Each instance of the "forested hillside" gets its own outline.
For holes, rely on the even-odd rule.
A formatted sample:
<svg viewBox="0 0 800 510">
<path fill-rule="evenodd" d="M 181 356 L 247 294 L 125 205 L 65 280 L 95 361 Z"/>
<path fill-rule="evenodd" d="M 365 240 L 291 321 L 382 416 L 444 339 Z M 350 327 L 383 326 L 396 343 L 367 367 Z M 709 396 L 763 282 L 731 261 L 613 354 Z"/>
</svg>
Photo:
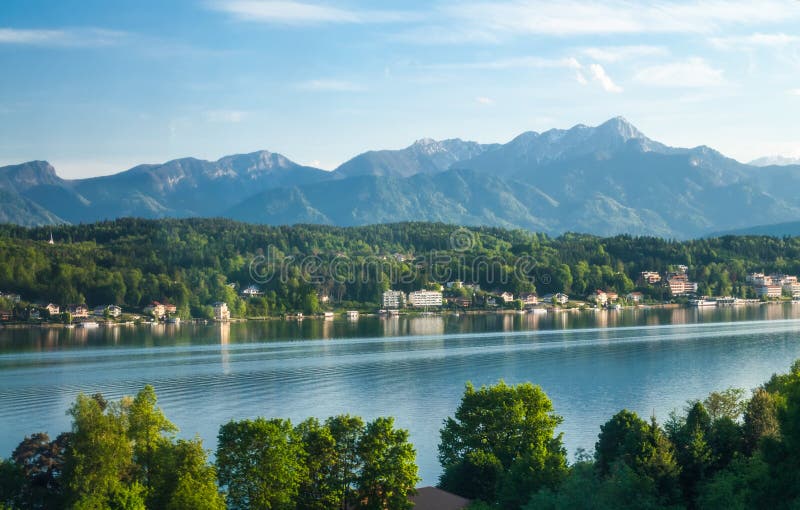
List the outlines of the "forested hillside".
<svg viewBox="0 0 800 510">
<path fill-rule="evenodd" d="M 480 284 L 484 290 L 536 291 L 540 294 L 563 291 L 579 298 L 598 289 L 626 292 L 634 289 L 638 273 L 645 270 L 664 271 L 677 264 L 689 265 L 689 276 L 700 284 L 699 293 L 715 295 L 746 295 L 745 277 L 750 270 L 778 271 L 793 274 L 800 272 L 800 238 L 736 237 L 732 236 L 679 242 L 655 238 L 623 236 L 607 238 L 568 234 L 556 238 L 525 231 L 494 228 L 466 228 L 437 223 L 404 223 L 347 228 L 303 225 L 288 227 L 261 226 L 216 219 L 155 220 L 125 219 L 85 225 L 32 228 L 7 225 L 0 227 L 0 291 L 18 293 L 27 301 L 100 304 L 113 303 L 136 309 L 156 299 L 177 304 L 182 315 L 206 316 L 213 301 L 227 301 L 237 316 L 277 314 L 289 311 L 319 311 L 319 296 L 330 296 L 331 307 L 337 303 L 377 304 L 384 289 L 416 290 L 434 282 L 457 280 Z M 266 295 L 248 301 L 239 297 L 239 291 L 257 282 Z M 655 299 L 665 298 L 663 288 L 642 288 Z M 52 231 L 55 244 L 48 243 Z"/>
</svg>

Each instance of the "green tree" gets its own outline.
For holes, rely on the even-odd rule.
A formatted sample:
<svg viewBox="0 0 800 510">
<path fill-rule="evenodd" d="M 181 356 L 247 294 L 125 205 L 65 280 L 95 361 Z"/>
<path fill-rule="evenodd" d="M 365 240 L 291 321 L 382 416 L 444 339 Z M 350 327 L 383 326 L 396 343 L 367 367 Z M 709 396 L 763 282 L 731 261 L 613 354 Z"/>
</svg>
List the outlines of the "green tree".
<svg viewBox="0 0 800 510">
<path fill-rule="evenodd" d="M 555 436 L 555 429 L 562 419 L 554 413 L 552 403 L 540 387 L 527 383 L 510 386 L 501 381 L 495 385 L 476 390 L 469 382 L 454 417 L 447 418 L 441 431 L 441 441 L 439 447 L 439 459 L 445 471 L 439 483 L 446 490 L 480 482 L 476 480 L 454 480 L 454 471 L 462 471 L 466 456 L 469 452 L 481 451 L 493 456 L 503 465 L 504 479 L 513 468 L 514 476 L 506 483 L 525 491 L 538 490 L 538 485 L 555 486 L 563 475 L 566 464 L 566 455 L 561 443 L 561 435 Z M 535 481 L 522 487 L 515 482 L 522 478 Z M 517 498 L 526 498 L 529 493 L 518 493 Z"/>
<path fill-rule="evenodd" d="M 357 446 L 362 465 L 357 483 L 359 507 L 368 510 L 380 510 L 388 508 L 400 510 L 413 508 L 407 497 L 415 492 L 415 484 L 420 481 L 415 460 L 416 455 L 413 447 L 408 440 L 409 436 L 408 431 L 394 428 L 394 420 L 390 418 L 378 418 L 367 424 Z"/>
<path fill-rule="evenodd" d="M 326 419 L 326 425 L 335 441 L 336 455 L 338 460 L 337 464 L 338 468 L 334 476 L 336 485 L 341 488 L 342 499 L 339 507 L 346 510 L 349 504 L 355 504 L 354 494 L 355 486 L 361 467 L 361 460 L 358 449 L 359 442 L 364 430 L 364 423 L 361 418 L 348 415 L 340 415 Z"/>
<path fill-rule="evenodd" d="M 344 496 L 344 489 L 337 479 L 341 469 L 336 440 L 327 425 L 322 425 L 316 418 L 309 418 L 296 427 L 300 437 L 304 451 L 306 477 L 302 480 L 298 493 L 297 510 L 325 510 L 341 507 Z"/>
<path fill-rule="evenodd" d="M 762 438 L 767 437 L 776 437 L 779 432 L 779 426 L 777 416 L 778 407 L 775 396 L 763 388 L 758 388 L 754 392 L 751 398 L 747 404 L 744 412 L 743 435 L 745 449 L 750 453 L 756 450 Z"/>
<path fill-rule="evenodd" d="M 154 457 L 159 448 L 165 444 L 170 443 L 177 427 L 166 418 L 161 409 L 157 405 L 157 398 L 154 388 L 150 385 L 146 385 L 135 397 L 132 401 L 128 411 L 128 435 L 134 446 L 134 458 L 141 483 L 148 489 L 151 489 L 150 478 L 150 472 L 155 461 Z"/>
<path fill-rule="evenodd" d="M 220 427 L 216 457 L 219 484 L 227 489 L 227 499 L 229 507 L 238 509 L 273 510 L 293 509 L 301 481 L 306 477 L 302 446 L 300 439 L 288 420 L 258 418 L 254 420 L 232 421 Z"/>
<path fill-rule="evenodd" d="M 738 420 L 744 411 L 746 404 L 743 399 L 745 393 L 745 389 L 735 388 L 729 388 L 720 392 L 713 392 L 702 402 L 708 413 L 711 420 L 714 421 L 720 418 L 727 417 L 734 421 Z"/>
<path fill-rule="evenodd" d="M 100 398 L 79 394 L 69 412 L 73 421 L 72 432 L 66 454 L 64 474 L 65 485 L 69 500 L 78 508 L 99 508 L 116 500 L 123 494 L 128 494 L 134 469 L 132 444 L 127 435 L 127 410 L 122 402 L 106 403 Z"/>
<path fill-rule="evenodd" d="M 162 443 L 156 453 L 151 479 L 153 489 L 148 500 L 148 508 L 163 508 L 167 510 L 222 510 L 226 509 L 224 497 L 219 491 L 216 481 L 216 469 L 208 463 L 207 454 L 199 437 L 192 440 L 179 440 L 175 442 Z"/>
</svg>

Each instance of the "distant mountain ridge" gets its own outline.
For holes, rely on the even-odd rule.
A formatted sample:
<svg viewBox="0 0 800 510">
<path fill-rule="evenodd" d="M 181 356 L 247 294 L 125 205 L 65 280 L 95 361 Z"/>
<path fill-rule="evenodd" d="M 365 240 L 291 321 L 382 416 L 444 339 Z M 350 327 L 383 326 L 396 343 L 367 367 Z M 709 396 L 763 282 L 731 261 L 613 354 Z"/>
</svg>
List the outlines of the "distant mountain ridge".
<svg viewBox="0 0 800 510">
<path fill-rule="evenodd" d="M 697 237 L 711 233 L 800 220 L 800 165 L 758 167 L 737 162 L 708 147 L 674 148 L 650 139 L 622 117 L 614 118 L 596 127 L 582 125 L 542 132 L 525 132 L 504 144 L 485 144 L 457 139 L 440 140 L 422 139 L 403 149 L 370 151 L 354 157 L 331 172 L 298 164 L 277 153 L 264 151 L 228 156 L 212 162 L 188 157 L 159 164 L 140 165 L 114 175 L 78 180 L 62 180 L 48 162 L 34 161 L 0 168 L 0 221 L 29 225 L 87 222 L 129 216 L 149 218 L 172 217 L 222 217 L 268 224 L 317 223 L 347 225 L 419 220 L 530 229 L 554 234 L 570 231 L 607 235 L 622 233 L 680 238 Z"/>
</svg>

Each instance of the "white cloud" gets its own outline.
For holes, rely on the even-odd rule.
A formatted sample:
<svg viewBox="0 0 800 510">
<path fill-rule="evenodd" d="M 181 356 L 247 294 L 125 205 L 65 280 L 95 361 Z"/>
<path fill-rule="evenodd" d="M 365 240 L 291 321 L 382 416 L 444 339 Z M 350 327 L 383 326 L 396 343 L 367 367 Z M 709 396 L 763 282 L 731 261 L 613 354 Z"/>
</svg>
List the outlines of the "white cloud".
<svg viewBox="0 0 800 510">
<path fill-rule="evenodd" d="M 476 97 L 475 100 L 479 103 L 483 105 L 493 105 L 495 102 L 492 98 L 480 96 L 481 97 Z"/>
<path fill-rule="evenodd" d="M 783 33 L 755 33 L 747 36 L 725 37 L 716 37 L 709 39 L 713 46 L 722 49 L 728 49 L 751 48 L 759 47 L 772 49 L 784 47 L 793 44 L 800 43 L 800 36 L 791 35 Z"/>
<path fill-rule="evenodd" d="M 792 89 L 787 92 L 791 95 L 797 96 L 800 96 L 800 88 L 795 88 L 797 89 Z"/>
<path fill-rule="evenodd" d="M 545 58 L 533 56 L 524 56 L 522 57 L 513 57 L 484 61 L 441 64 L 436 64 L 426 67 L 438 69 L 460 69 L 493 70 L 514 69 L 531 68 L 535 69 L 542 68 L 561 68 L 580 69 L 581 65 L 573 58 Z"/>
<path fill-rule="evenodd" d="M 713 0 L 701 2 L 686 0 L 668 3 L 655 0 L 636 2 L 621 0 L 580 2 L 576 0 L 547 1 L 543 0 L 512 0 L 501 2 L 479 2 L 471 4 L 452 3 L 443 8 L 446 15 L 473 25 L 499 32 L 563 36 L 568 35 L 657 33 L 709 33 L 729 25 L 745 25 L 761 23 L 781 23 L 800 18 L 800 11 L 794 3 L 778 0 L 763 0 L 756 2 L 748 0 Z"/>
<path fill-rule="evenodd" d="M 593 79 L 599 83 L 605 91 L 615 93 L 620 93 L 623 89 L 614 83 L 601 65 L 596 63 L 590 65 L 589 69 Z"/>
<path fill-rule="evenodd" d="M 582 50 L 582 53 L 597 61 L 611 63 L 644 57 L 661 56 L 669 55 L 669 49 L 659 46 L 637 45 L 629 46 L 615 46 L 586 48 Z"/>
<path fill-rule="evenodd" d="M 698 88 L 719 86 L 725 84 L 722 70 L 712 68 L 703 58 L 693 57 L 685 60 L 647 67 L 635 74 L 635 81 L 648 85 L 666 87 L 675 87 Z"/>
<path fill-rule="evenodd" d="M 328 5 L 293 1 L 251 0 L 216 0 L 208 4 L 211 8 L 231 15 L 237 20 L 292 25 L 334 23 L 386 23 L 408 21 L 419 18 L 417 14 L 408 12 L 375 10 L 349 10 Z"/>
<path fill-rule="evenodd" d="M 299 88 L 306 90 L 317 91 L 351 92 L 357 92 L 367 90 L 364 86 L 360 84 L 348 81 L 331 79 L 316 79 L 303 82 L 299 84 Z"/>
<path fill-rule="evenodd" d="M 240 123 L 248 117 L 249 113 L 244 111 L 236 110 L 211 110 L 204 113 L 205 117 L 209 122 L 222 123 L 229 123 L 233 124 Z"/>
<path fill-rule="evenodd" d="M 70 47 L 103 46 L 114 45 L 121 41 L 129 35 L 124 32 L 93 28 L 73 29 L 30 29 L 0 28 L 0 44 L 26 45 L 48 47 Z"/>
</svg>

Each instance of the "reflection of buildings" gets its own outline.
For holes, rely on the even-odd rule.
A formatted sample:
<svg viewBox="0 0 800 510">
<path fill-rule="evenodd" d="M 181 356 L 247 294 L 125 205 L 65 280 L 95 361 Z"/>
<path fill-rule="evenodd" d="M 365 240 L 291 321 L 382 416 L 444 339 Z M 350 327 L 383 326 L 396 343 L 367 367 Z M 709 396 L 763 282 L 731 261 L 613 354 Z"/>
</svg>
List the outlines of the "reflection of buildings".
<svg viewBox="0 0 800 510">
<path fill-rule="evenodd" d="M 380 325 L 382 329 L 383 336 L 399 336 L 402 334 L 401 327 L 401 318 L 398 316 L 390 316 L 385 318 L 380 321 Z"/>
<path fill-rule="evenodd" d="M 231 326 L 229 322 L 223 322 L 218 325 L 218 329 L 217 333 L 220 347 L 222 369 L 224 374 L 230 374 L 230 354 L 228 346 L 230 338 L 230 328 Z"/>
<path fill-rule="evenodd" d="M 515 315 L 503 314 L 502 317 L 502 331 L 509 332 L 514 330 L 514 321 Z"/>
<path fill-rule="evenodd" d="M 444 333 L 445 327 L 444 317 L 438 316 L 432 316 L 430 317 L 417 317 L 409 319 L 408 329 L 410 334 L 415 335 L 435 335 Z"/>
</svg>

